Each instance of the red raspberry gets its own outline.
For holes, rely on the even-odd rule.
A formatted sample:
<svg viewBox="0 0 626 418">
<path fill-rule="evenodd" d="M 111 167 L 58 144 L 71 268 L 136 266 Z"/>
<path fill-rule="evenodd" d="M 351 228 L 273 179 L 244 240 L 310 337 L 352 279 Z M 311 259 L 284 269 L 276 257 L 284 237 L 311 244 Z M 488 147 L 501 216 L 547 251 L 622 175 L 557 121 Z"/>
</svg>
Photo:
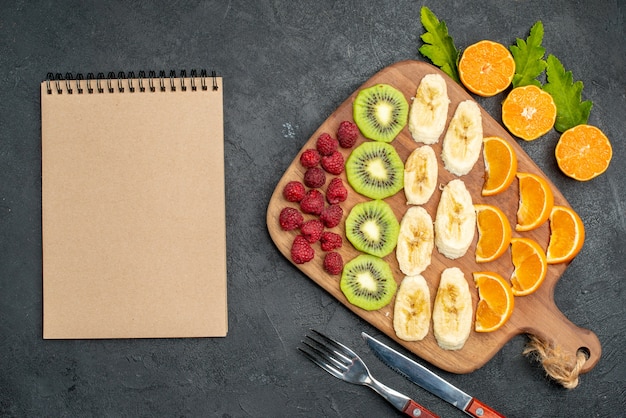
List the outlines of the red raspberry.
<svg viewBox="0 0 626 418">
<path fill-rule="evenodd" d="M 303 216 L 297 209 L 290 207 L 286 207 L 281 210 L 279 217 L 279 222 L 282 229 L 287 231 L 296 229 L 300 228 L 303 222 Z"/>
<path fill-rule="evenodd" d="M 287 201 L 292 202 L 299 202 L 303 199 L 306 192 L 304 185 L 298 181 L 289 181 L 283 190 L 283 195 Z"/>
<path fill-rule="evenodd" d="M 320 153 L 315 149 L 307 149 L 302 153 L 300 157 L 300 161 L 303 166 L 307 168 L 316 166 L 320 163 L 321 157 Z"/>
<path fill-rule="evenodd" d="M 295 237 L 295 238 L 292 244 L 291 251 L 291 257 L 293 262 L 297 264 L 302 264 L 307 262 L 313 259 L 315 254 L 314 250 L 303 236 L 299 235 Z"/>
<path fill-rule="evenodd" d="M 329 173 L 332 174 L 337 175 L 343 172 L 345 165 L 343 156 L 340 152 L 336 151 L 331 154 L 332 155 L 327 156 L 323 156 L 321 162 L 322 167 Z"/>
<path fill-rule="evenodd" d="M 331 204 L 336 204 L 345 201 L 347 197 L 348 193 L 347 189 L 345 187 L 341 178 L 337 177 L 332 179 L 327 188 L 326 193 L 326 197 L 327 201 Z"/>
<path fill-rule="evenodd" d="M 327 228 L 332 228 L 336 226 L 340 223 L 343 215 L 343 210 L 338 204 L 334 204 L 327 207 L 323 210 L 320 216 L 320 219 Z"/>
<path fill-rule="evenodd" d="M 330 251 L 342 247 L 342 238 L 340 235 L 333 232 L 325 231 L 327 232 L 323 232 L 320 238 L 321 247 L 323 251 Z"/>
<path fill-rule="evenodd" d="M 340 254 L 336 252 L 330 252 L 325 255 L 323 263 L 323 267 L 325 271 L 332 275 L 337 275 L 341 273 L 343 269 L 343 260 Z"/>
<path fill-rule="evenodd" d="M 324 172 L 321 168 L 317 167 L 312 167 L 307 169 L 304 175 L 304 184 L 311 188 L 318 188 L 324 185 L 326 180 L 326 177 Z"/>
<path fill-rule="evenodd" d="M 342 121 L 339 126 L 337 133 L 337 138 L 339 143 L 341 147 L 346 148 L 351 148 L 355 143 L 357 139 L 359 131 L 357 125 L 350 121 Z"/>
<path fill-rule="evenodd" d="M 316 147 L 320 154 L 324 156 L 330 155 L 337 150 L 338 146 L 338 141 L 334 138 L 333 138 L 327 133 L 322 133 L 318 138 L 316 143 Z"/>
<path fill-rule="evenodd" d="M 302 212 L 309 214 L 317 215 L 321 214 L 324 208 L 324 197 L 320 191 L 316 189 L 312 189 L 307 192 L 305 196 L 300 203 L 300 205 Z"/>
<path fill-rule="evenodd" d="M 316 219 L 312 219 L 303 223 L 300 229 L 302 236 L 310 243 L 314 243 L 320 239 L 324 230 L 324 225 L 320 220 Z"/>
</svg>

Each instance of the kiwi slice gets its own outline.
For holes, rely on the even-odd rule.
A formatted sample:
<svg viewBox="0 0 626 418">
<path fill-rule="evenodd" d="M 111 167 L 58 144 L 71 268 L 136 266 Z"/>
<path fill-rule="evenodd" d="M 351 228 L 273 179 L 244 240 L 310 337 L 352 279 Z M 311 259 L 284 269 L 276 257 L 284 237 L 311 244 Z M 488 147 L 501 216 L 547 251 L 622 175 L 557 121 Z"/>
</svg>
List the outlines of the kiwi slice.
<svg viewBox="0 0 626 418">
<path fill-rule="evenodd" d="M 383 259 L 370 255 L 362 254 L 348 262 L 344 267 L 340 283 L 340 288 L 350 303 L 365 310 L 371 311 L 380 309 L 390 303 L 396 291 L 397 286 L 390 267 Z"/>
<path fill-rule="evenodd" d="M 396 246 L 400 228 L 399 223 L 389 204 L 381 200 L 372 200 L 356 204 L 352 209 L 345 220 L 346 236 L 347 238 L 357 250 L 374 256 L 383 257 L 391 253 Z"/>
<path fill-rule="evenodd" d="M 351 152 L 346 162 L 345 168 L 348 182 L 356 192 L 373 199 L 383 199 L 393 195 L 402 189 L 404 185 L 404 165 L 400 157 L 392 145 L 384 143 L 367 141 L 361 144 Z"/>
<path fill-rule="evenodd" d="M 354 121 L 363 135 L 367 138 L 374 140 L 388 143 L 394 140 L 407 123 L 409 106 L 407 100 L 400 91 L 388 84 L 378 84 L 371 87 L 363 89 L 357 94 L 353 104 L 353 115 Z"/>
</svg>

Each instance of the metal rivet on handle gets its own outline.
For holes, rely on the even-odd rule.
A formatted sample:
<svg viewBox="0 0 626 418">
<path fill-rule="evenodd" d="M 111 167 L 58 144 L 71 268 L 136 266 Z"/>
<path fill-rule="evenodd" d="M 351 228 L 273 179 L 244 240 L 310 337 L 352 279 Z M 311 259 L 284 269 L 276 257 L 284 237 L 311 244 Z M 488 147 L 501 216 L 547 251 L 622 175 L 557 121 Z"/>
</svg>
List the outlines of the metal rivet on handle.
<svg viewBox="0 0 626 418">
<path fill-rule="evenodd" d="M 413 416 L 417 417 L 421 416 L 421 410 L 416 408 L 413 411 Z"/>
<path fill-rule="evenodd" d="M 483 409 L 479 407 L 479 408 L 476 409 L 476 413 L 478 416 L 482 416 L 484 414 L 484 410 Z"/>
</svg>

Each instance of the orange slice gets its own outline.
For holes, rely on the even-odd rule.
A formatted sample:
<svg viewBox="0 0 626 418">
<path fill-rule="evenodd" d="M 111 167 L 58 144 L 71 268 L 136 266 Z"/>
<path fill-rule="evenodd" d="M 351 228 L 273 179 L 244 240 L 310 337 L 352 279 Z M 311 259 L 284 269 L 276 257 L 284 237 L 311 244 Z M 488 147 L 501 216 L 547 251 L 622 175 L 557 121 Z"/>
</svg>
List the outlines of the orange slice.
<svg viewBox="0 0 626 418">
<path fill-rule="evenodd" d="M 525 85 L 527 86 L 517 87 L 512 90 L 502 104 L 502 121 L 509 131 L 514 135 L 522 139 L 529 141 L 536 139 L 550 131 L 554 125 L 557 111 L 555 103 L 551 95 L 534 85 Z"/>
<path fill-rule="evenodd" d="M 536 229 L 548 220 L 551 211 L 554 204 L 554 197 L 550 186 L 544 178 L 532 173 L 524 173 L 520 172 L 516 175 L 519 181 L 519 205 L 517 213 L 517 222 L 515 230 L 521 232 Z"/>
<path fill-rule="evenodd" d="M 585 234 L 584 226 L 581 219 L 573 209 L 563 206 L 554 206 L 549 217 L 550 227 L 551 232 L 549 242 L 546 253 L 548 264 L 554 264 L 566 262 L 572 260 L 579 252 L 583 246 Z"/>
<path fill-rule="evenodd" d="M 514 295 L 510 286 L 499 274 L 492 272 L 475 272 L 473 275 L 475 283 L 478 289 L 479 296 L 479 300 L 476 311 L 475 332 L 492 332 L 502 327 L 510 317 L 514 308 Z"/>
<path fill-rule="evenodd" d="M 481 192 L 483 196 L 490 196 L 498 194 L 507 189 L 514 179 L 518 164 L 516 153 L 509 142 L 502 138 L 493 136 L 483 138 L 483 155 L 485 166 L 485 181 Z"/>
<path fill-rule="evenodd" d="M 577 180 L 586 181 L 598 176 L 607 170 L 612 157 L 612 147 L 606 135 L 598 128 L 594 126 L 584 124 L 578 125 L 563 132 L 556 146 L 555 153 L 557 163 L 562 172 L 568 176 Z"/>
<path fill-rule="evenodd" d="M 546 254 L 538 243 L 532 239 L 516 237 L 511 239 L 511 253 L 514 270 L 511 277 L 512 291 L 515 296 L 525 296 L 533 293 L 538 289 L 545 279 L 547 272 L 547 263 Z"/>
<path fill-rule="evenodd" d="M 466 48 L 461 57 L 458 66 L 460 80 L 467 89 L 476 94 L 485 97 L 493 96 L 503 91 L 511 84 L 515 71 L 515 62 L 512 55 L 506 47 L 499 43 L 488 40 L 482 40 Z"/>
<path fill-rule="evenodd" d="M 493 261 L 498 258 L 508 249 L 512 235 L 512 230 L 509 222 L 505 214 L 496 206 L 484 204 L 474 204 L 477 216 L 477 227 L 479 235 L 475 252 L 476 262 L 480 263 Z"/>
</svg>

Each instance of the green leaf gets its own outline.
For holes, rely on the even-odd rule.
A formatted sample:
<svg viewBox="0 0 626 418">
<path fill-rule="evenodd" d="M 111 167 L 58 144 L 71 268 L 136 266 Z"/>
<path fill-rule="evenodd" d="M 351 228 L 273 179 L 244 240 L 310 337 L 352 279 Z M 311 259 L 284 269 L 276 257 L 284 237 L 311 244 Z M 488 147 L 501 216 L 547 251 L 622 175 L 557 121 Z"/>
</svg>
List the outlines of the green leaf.
<svg viewBox="0 0 626 418">
<path fill-rule="evenodd" d="M 421 7 L 421 22 L 426 32 L 420 36 L 424 44 L 419 48 L 419 52 L 425 57 L 431 60 L 433 64 L 437 66 L 458 83 L 460 83 L 458 72 L 458 63 L 460 52 L 455 46 L 444 21 L 439 21 L 432 11 L 425 6 Z"/>
<path fill-rule="evenodd" d="M 547 81 L 543 89 L 552 95 L 557 108 L 557 115 L 555 125 L 555 129 L 559 132 L 563 132 L 568 129 L 581 124 L 586 124 L 592 107 L 592 101 L 582 101 L 582 95 L 583 83 L 580 81 L 573 82 L 572 71 L 566 71 L 561 63 L 555 56 L 550 54 L 547 58 L 547 67 L 546 71 Z"/>
<path fill-rule="evenodd" d="M 546 68 L 547 64 L 543 58 L 545 54 L 545 49 L 541 45 L 544 33 L 543 25 L 541 21 L 537 21 L 530 30 L 529 36 L 525 41 L 517 37 L 516 45 L 511 45 L 509 48 L 514 58 L 516 66 L 516 71 L 512 83 L 513 87 L 517 87 L 532 84 L 541 87 L 541 83 L 537 79 Z"/>
</svg>

